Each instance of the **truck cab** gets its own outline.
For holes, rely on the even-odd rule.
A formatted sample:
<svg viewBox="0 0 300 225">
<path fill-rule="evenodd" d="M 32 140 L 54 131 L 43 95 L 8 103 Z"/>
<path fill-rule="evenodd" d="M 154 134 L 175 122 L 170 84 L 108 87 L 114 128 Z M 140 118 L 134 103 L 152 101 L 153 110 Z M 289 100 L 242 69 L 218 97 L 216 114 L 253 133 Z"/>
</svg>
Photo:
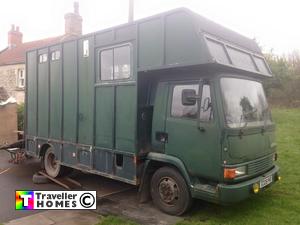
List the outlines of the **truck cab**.
<svg viewBox="0 0 300 225">
<path fill-rule="evenodd" d="M 276 145 L 274 137 L 274 126 L 268 106 L 261 81 L 245 74 L 232 72 L 217 72 L 213 74 L 207 72 L 206 74 L 196 73 L 192 79 L 173 79 L 158 82 L 153 107 L 152 134 L 152 147 L 145 159 L 150 163 L 156 160 L 166 162 L 166 166 L 181 168 L 180 174 L 184 177 L 191 191 L 191 196 L 220 204 L 228 204 L 240 201 L 266 187 L 278 179 L 278 167 L 273 165 L 276 158 Z M 175 197 L 177 190 L 171 187 L 176 183 L 174 177 L 167 177 L 164 173 L 164 178 L 160 183 L 155 181 L 157 189 L 154 189 L 152 195 L 156 193 L 164 193 L 161 189 L 166 186 L 171 190 Z M 166 208 L 161 203 L 160 207 L 165 211 L 169 212 L 170 207 Z M 174 180 L 166 183 L 166 179 Z M 156 168 L 155 173 L 161 173 Z M 157 198 L 163 198 L 164 194 Z"/>
<path fill-rule="evenodd" d="M 192 203 L 192 199 L 200 199 L 219 204 L 231 204 L 245 199 L 270 186 L 280 179 L 279 169 L 274 162 L 277 158 L 274 132 L 275 128 L 263 88 L 263 81 L 270 78 L 272 74 L 258 45 L 252 40 L 202 17 L 185 8 L 180 8 L 144 19 L 82 36 L 80 38 L 29 51 L 26 58 L 26 98 L 25 143 L 27 154 L 40 157 L 49 176 L 56 177 L 63 174 L 64 169 L 72 168 L 103 176 L 138 186 L 141 202 L 151 197 L 157 207 L 169 214 L 180 215 L 187 211 Z"/>
</svg>

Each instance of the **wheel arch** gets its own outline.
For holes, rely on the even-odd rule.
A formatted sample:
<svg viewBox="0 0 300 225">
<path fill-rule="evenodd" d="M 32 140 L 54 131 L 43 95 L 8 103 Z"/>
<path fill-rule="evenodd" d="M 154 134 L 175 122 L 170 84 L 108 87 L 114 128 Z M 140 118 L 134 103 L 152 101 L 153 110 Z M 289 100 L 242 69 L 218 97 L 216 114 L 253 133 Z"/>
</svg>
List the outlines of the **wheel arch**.
<svg viewBox="0 0 300 225">
<path fill-rule="evenodd" d="M 40 148 L 38 155 L 40 157 L 44 157 L 45 154 L 47 150 L 48 149 L 52 147 L 53 149 L 53 146 L 52 145 L 48 143 L 44 143 Z"/>
<path fill-rule="evenodd" d="M 188 186 L 192 185 L 192 183 L 189 175 L 187 171 L 185 166 L 181 160 L 176 157 L 159 153 L 152 153 L 152 152 L 147 155 L 147 158 L 144 169 L 145 173 L 150 172 L 151 174 L 151 170 L 156 170 L 160 168 L 160 167 L 167 166 L 172 167 L 178 171 L 182 176 L 186 182 Z"/>
<path fill-rule="evenodd" d="M 181 174 L 183 178 L 186 182 L 189 188 L 192 184 L 191 180 L 186 169 L 186 168 L 181 160 L 173 156 L 167 155 L 160 153 L 154 153 L 152 152 L 147 154 L 146 160 L 144 164 L 143 169 L 140 186 L 139 187 L 139 196 L 140 202 L 147 202 L 150 198 L 150 183 L 152 176 L 156 170 L 162 167 L 166 166 L 171 167 L 175 169 Z"/>
</svg>

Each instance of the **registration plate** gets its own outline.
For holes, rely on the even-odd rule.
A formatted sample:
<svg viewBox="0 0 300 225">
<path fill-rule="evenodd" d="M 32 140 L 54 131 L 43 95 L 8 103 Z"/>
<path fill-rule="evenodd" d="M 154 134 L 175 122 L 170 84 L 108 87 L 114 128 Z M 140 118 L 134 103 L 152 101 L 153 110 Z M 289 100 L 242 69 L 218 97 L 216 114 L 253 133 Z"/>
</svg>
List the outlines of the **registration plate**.
<svg viewBox="0 0 300 225">
<path fill-rule="evenodd" d="M 269 177 L 262 178 L 264 179 L 260 181 L 260 188 L 262 188 L 270 184 L 271 182 L 272 184 L 272 176 L 267 176 Z"/>
</svg>

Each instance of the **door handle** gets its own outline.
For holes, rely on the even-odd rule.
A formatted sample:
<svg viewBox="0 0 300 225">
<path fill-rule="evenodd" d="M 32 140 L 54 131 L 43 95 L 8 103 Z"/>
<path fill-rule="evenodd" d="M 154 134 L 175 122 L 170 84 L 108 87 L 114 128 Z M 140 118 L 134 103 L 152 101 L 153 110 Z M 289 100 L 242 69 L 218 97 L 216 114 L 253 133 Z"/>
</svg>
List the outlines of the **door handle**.
<svg viewBox="0 0 300 225">
<path fill-rule="evenodd" d="M 204 127 L 198 126 L 199 131 L 204 132 L 205 132 L 205 128 Z"/>
<path fill-rule="evenodd" d="M 164 143 L 168 143 L 168 133 L 164 132 L 156 132 L 155 135 L 155 139 L 160 142 Z"/>
</svg>

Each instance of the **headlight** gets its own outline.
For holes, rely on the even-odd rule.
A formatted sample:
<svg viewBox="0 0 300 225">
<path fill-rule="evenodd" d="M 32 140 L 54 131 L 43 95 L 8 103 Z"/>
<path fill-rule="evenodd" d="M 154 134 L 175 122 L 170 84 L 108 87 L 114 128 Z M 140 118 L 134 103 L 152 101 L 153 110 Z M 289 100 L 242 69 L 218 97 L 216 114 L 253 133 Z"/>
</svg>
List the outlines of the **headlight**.
<svg viewBox="0 0 300 225">
<path fill-rule="evenodd" d="M 246 174 L 246 166 L 240 166 L 242 167 L 237 167 L 235 172 L 237 177 L 240 176 L 242 176 Z"/>
<path fill-rule="evenodd" d="M 234 179 L 234 178 L 242 176 L 246 174 L 246 166 L 240 166 L 242 167 L 230 168 L 224 168 L 224 178 L 229 179 Z"/>
</svg>

